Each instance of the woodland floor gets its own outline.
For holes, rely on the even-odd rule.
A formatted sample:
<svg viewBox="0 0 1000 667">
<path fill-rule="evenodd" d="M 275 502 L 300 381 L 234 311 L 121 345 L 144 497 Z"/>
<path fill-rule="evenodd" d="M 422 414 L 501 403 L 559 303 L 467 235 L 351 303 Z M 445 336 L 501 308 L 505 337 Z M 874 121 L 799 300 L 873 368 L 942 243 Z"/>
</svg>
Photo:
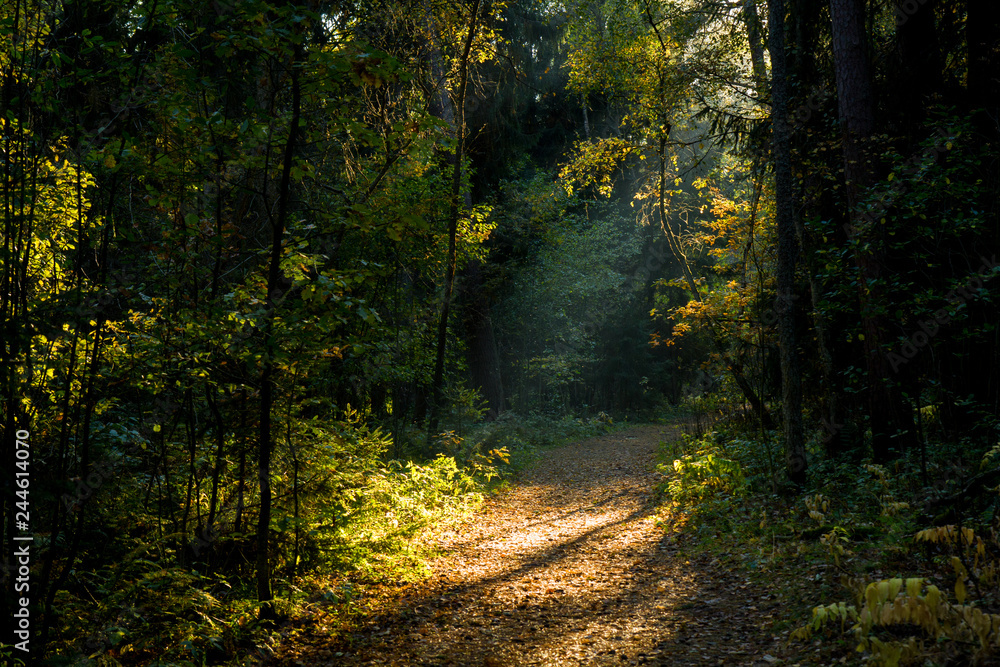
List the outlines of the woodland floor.
<svg viewBox="0 0 1000 667">
<path fill-rule="evenodd" d="M 283 665 L 424 665 L 494 667 L 524 665 L 754 665 L 787 664 L 783 637 L 772 635 L 772 626 L 780 611 L 775 599 L 704 550 L 686 550 L 676 536 L 659 528 L 652 494 L 659 477 L 654 468 L 658 442 L 678 436 L 677 426 L 643 426 L 551 449 L 509 489 L 490 498 L 471 521 L 439 538 L 444 556 L 432 563 L 433 577 L 395 590 L 391 604 L 330 646 L 308 631 L 298 635 L 298 650 L 284 651 L 280 661 Z"/>
</svg>

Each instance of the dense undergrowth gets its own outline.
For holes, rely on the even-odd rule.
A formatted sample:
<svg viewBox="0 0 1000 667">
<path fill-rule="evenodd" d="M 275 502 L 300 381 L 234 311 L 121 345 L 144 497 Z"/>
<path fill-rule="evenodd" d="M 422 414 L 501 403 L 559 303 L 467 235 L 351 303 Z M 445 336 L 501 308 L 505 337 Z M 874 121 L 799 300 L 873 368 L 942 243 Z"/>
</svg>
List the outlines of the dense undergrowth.
<svg viewBox="0 0 1000 667">
<path fill-rule="evenodd" d="M 379 605 L 381 596 L 394 587 L 424 577 L 434 534 L 470 516 L 486 494 L 505 484 L 509 476 L 532 461 L 539 449 L 611 429 L 609 418 L 579 419 L 507 414 L 499 419 L 445 432 L 429 443 L 416 432 L 401 447 L 380 430 L 367 429 L 355 415 L 334 429 L 313 433 L 334 461 L 341 449 L 356 453 L 324 468 L 324 474 L 304 483 L 295 513 L 281 513 L 273 524 L 276 608 L 285 621 L 305 620 L 334 636 Z M 259 623 L 253 576 L 254 541 L 251 535 L 233 531 L 205 531 L 184 549 L 177 549 L 175 536 L 164 534 L 152 542 L 142 530 L 143 517 L 133 517 L 132 551 L 78 570 L 56 600 L 61 620 L 51 665 L 153 665 L 260 664 L 288 632 L 289 623 L 272 625 Z M 5 646 L 3 659 L 15 665 L 17 656 Z M 401 458 L 389 457 L 390 451 L 405 453 Z"/>
<path fill-rule="evenodd" d="M 777 612 L 762 617 L 776 638 L 785 640 L 790 660 L 799 664 L 953 665 L 994 664 L 1000 654 L 1000 546 L 997 484 L 1000 479 L 996 448 L 977 447 L 972 443 L 934 442 L 882 466 L 867 460 L 820 460 L 821 433 L 814 440 L 814 461 L 806 487 L 795 489 L 781 483 L 779 444 L 721 420 L 712 429 L 661 445 L 661 521 L 679 532 L 687 549 L 711 553 L 753 582 L 762 599 L 777 599 Z"/>
</svg>

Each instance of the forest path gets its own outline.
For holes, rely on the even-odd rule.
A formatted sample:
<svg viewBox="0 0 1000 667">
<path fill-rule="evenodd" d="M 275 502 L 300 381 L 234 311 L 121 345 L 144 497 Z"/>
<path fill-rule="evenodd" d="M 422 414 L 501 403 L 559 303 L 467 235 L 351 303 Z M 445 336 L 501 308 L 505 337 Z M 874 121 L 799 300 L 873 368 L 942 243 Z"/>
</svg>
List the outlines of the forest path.
<svg viewBox="0 0 1000 667">
<path fill-rule="evenodd" d="M 765 665 L 777 663 L 767 615 L 768 600 L 709 555 L 688 561 L 671 536 L 658 527 L 652 493 L 656 485 L 655 454 L 659 441 L 679 436 L 677 426 L 642 426 L 569 444 L 543 453 L 543 458 L 506 491 L 491 498 L 470 522 L 439 538 L 446 555 L 432 563 L 433 577 L 403 590 L 394 608 L 351 635 L 350 644 L 324 653 L 323 657 L 301 655 L 289 664 L 370 665 L 425 665 L 491 667 L 523 665 Z"/>
</svg>

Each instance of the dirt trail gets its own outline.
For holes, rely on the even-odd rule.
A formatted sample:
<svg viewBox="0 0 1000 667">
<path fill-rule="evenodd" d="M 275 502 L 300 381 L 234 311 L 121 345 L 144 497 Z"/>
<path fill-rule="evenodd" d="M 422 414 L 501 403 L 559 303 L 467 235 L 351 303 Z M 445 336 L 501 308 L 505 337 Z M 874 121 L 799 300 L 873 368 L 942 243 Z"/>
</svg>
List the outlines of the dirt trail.
<svg viewBox="0 0 1000 667">
<path fill-rule="evenodd" d="M 331 656 L 331 665 L 424 665 L 492 667 L 523 665 L 765 665 L 779 663 L 763 612 L 767 600 L 756 600 L 746 583 L 714 562 L 690 562 L 680 555 L 673 539 L 658 529 L 650 494 L 655 485 L 654 456 L 659 441 L 677 436 L 675 427 L 646 426 L 582 441 L 551 451 L 509 491 L 492 498 L 470 523 L 441 539 L 448 555 L 433 563 L 434 577 L 403 593 L 395 613 L 374 620 Z"/>
</svg>

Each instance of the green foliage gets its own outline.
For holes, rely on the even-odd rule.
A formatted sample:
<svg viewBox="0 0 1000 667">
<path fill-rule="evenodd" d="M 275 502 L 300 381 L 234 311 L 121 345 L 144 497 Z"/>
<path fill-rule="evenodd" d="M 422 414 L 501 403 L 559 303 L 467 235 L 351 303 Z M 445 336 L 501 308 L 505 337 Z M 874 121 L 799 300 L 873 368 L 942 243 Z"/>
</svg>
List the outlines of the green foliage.
<svg viewBox="0 0 1000 667">
<path fill-rule="evenodd" d="M 10 665 L 12 667 L 26 667 L 27 664 L 24 659 L 18 655 L 19 651 L 12 645 L 0 643 L 0 659 L 4 660 L 4 664 Z"/>
<path fill-rule="evenodd" d="M 488 410 L 478 391 L 470 390 L 460 386 L 455 387 L 449 387 L 445 389 L 445 398 L 450 408 L 449 421 L 455 424 L 457 433 L 461 436 L 464 430 L 483 419 Z"/>
<path fill-rule="evenodd" d="M 665 521 L 674 529 L 705 537 L 691 546 L 740 563 L 747 577 L 783 601 L 784 625 L 791 624 L 792 648 L 801 664 L 835 664 L 840 657 L 863 654 L 866 660 L 883 665 L 970 663 L 985 660 L 996 651 L 998 621 L 993 612 L 1000 597 L 1000 545 L 995 541 L 995 503 L 968 505 L 961 499 L 970 479 L 993 480 L 995 465 L 987 447 L 981 448 L 984 473 L 955 480 L 957 456 L 973 456 L 971 449 L 931 446 L 926 464 L 930 486 L 924 480 L 918 451 L 888 466 L 845 460 L 820 462 L 810 472 L 810 486 L 794 493 L 767 482 L 765 461 L 775 444 L 762 443 L 729 427 L 703 437 L 686 437 L 663 445 L 663 455 L 677 465 L 662 464 Z M 962 523 L 917 530 L 926 520 L 927 507 L 954 505 Z M 727 467 L 718 458 L 732 462 L 736 472 L 732 483 L 725 485 Z M 738 485 L 739 496 L 729 490 Z"/>
<path fill-rule="evenodd" d="M 833 642 L 850 635 L 857 652 L 867 654 L 875 664 L 890 665 L 923 664 L 929 661 L 982 662 L 992 655 L 999 640 L 1000 617 L 991 613 L 1000 597 L 1000 545 L 997 541 L 995 510 L 984 520 L 971 506 L 963 512 L 970 524 L 950 524 L 915 530 L 924 517 L 918 517 L 907 500 L 915 493 L 925 495 L 928 491 L 899 466 L 894 471 L 878 465 L 862 464 L 857 470 L 859 493 L 878 502 L 869 502 L 867 508 L 855 504 L 838 518 L 844 524 L 820 538 L 830 549 L 835 565 L 843 574 L 841 581 L 854 597 L 854 604 L 835 602 L 814 607 L 811 621 L 794 631 L 792 638 L 805 641 L 821 637 L 824 642 Z M 911 572 L 914 576 L 884 579 L 852 571 L 851 562 L 857 562 L 862 544 L 847 538 L 851 532 L 865 539 L 876 538 L 869 550 L 898 571 Z M 810 517 L 826 525 L 829 500 L 819 495 L 807 499 Z M 945 483 L 946 468 L 933 463 L 932 471 L 942 492 L 949 493 L 954 487 Z M 946 495 L 932 496 L 930 502 L 955 502 Z M 862 531 L 865 524 L 880 526 L 875 533 Z M 976 532 L 975 525 L 983 526 L 984 537 Z M 990 462 L 989 452 L 983 458 L 984 465 Z"/>
<path fill-rule="evenodd" d="M 503 448 L 467 455 L 461 464 L 452 456 L 440 455 L 426 463 L 380 459 L 390 444 L 386 435 L 361 423 L 358 411 L 350 410 L 336 431 L 313 424 L 296 432 L 298 465 L 314 474 L 311 484 L 299 491 L 298 515 L 289 501 L 291 479 L 284 474 L 275 479 L 278 501 L 271 527 L 277 549 L 276 569 L 283 573 L 294 571 L 313 578 L 336 576 L 359 582 L 394 581 L 423 576 L 433 533 L 463 520 L 481 503 L 484 493 L 500 479 L 509 456 Z M 221 559 L 252 560 L 255 547 L 253 538 L 233 533 L 203 533 L 188 545 L 202 565 L 190 570 L 179 534 L 164 535 L 158 541 L 128 540 L 135 548 L 102 563 L 86 560 L 87 568 L 71 575 L 67 588 L 56 597 L 64 618 L 57 652 L 72 657 L 82 641 L 103 646 L 93 656 L 147 663 L 151 657 L 194 666 L 237 655 L 245 645 L 263 640 L 253 617 L 253 593 L 238 577 L 239 569 Z M 278 599 L 287 612 L 296 607 L 296 587 L 289 582 L 289 590 Z M 149 516 L 132 517 L 133 531 L 156 518 Z M 110 498 L 103 496 L 97 511 L 111 513 Z M 92 595 L 101 600 L 97 608 L 92 607 Z M 221 565 L 231 571 L 212 572 Z"/>
<path fill-rule="evenodd" d="M 0 257 L 4 285 L 22 285 L 23 292 L 2 291 L 4 422 L 32 432 L 34 531 L 40 535 L 33 579 L 37 600 L 56 599 L 55 611 L 38 616 L 37 636 L 52 628 L 49 652 L 73 657 L 83 647 L 98 660 L 213 662 L 245 650 L 223 627 L 237 616 L 254 612 L 248 587 L 265 536 L 282 606 L 300 576 L 365 563 L 374 576 L 407 549 L 414 563 L 421 533 L 468 510 L 497 471 L 487 455 L 429 462 L 388 460 L 396 443 L 378 424 L 394 406 L 398 425 L 409 409 L 400 398 L 427 380 L 435 286 L 443 279 L 442 231 L 433 224 L 447 208 L 449 184 L 434 167 L 449 151 L 448 125 L 430 115 L 415 76 L 421 65 L 379 50 L 363 38 L 374 17 L 358 15 L 340 27 L 307 8 L 253 1 L 206 12 L 196 5 L 171 2 L 120 9 L 79 2 L 66 8 L 22 2 L 2 11 L 5 66 L 3 140 L 10 167 L 5 173 L 3 237 L 20 249 Z M 459 227 L 459 263 L 487 258 L 484 246 L 493 225 L 486 205 L 475 207 Z M 264 417 L 270 421 L 272 517 L 266 535 L 253 535 L 260 503 L 258 447 Z M 456 396 L 456 420 L 463 431 L 481 414 L 469 396 Z M 276 247 L 277 290 L 270 290 L 265 248 Z M 276 399 L 261 416 L 264 378 L 274 384 Z M 82 33 L 81 40 L 48 39 L 51 30 Z"/>
<path fill-rule="evenodd" d="M 666 498 L 666 511 L 670 514 L 675 525 L 682 526 L 690 522 L 695 525 L 710 525 L 727 530 L 733 528 L 727 516 L 749 489 L 741 464 L 737 461 L 727 457 L 727 452 L 717 443 L 717 436 L 713 431 L 700 439 L 685 435 L 680 442 L 661 445 L 661 457 L 673 458 L 672 462 L 658 464 L 657 469 L 664 477 L 657 490 Z"/>
<path fill-rule="evenodd" d="M 430 533 L 469 514 L 485 492 L 544 446 L 605 432 L 615 420 L 670 404 L 697 414 L 702 431 L 717 419 L 751 419 L 731 372 L 738 367 L 761 395 L 778 396 L 773 196 L 764 87 L 747 65 L 746 11 L 711 2 L 608 0 L 568 9 L 545 3 L 493 3 L 473 44 L 474 84 L 466 101 L 470 156 L 462 168 L 457 248 L 461 307 L 446 325 L 449 412 L 428 448 L 424 423 L 449 244 L 445 233 L 456 139 L 450 104 L 468 17 L 460 4 L 366 3 L 336 7 L 268 2 L 47 3 L 13 0 L 0 7 L 0 148 L 4 154 L 0 262 L 0 404 L 8 449 L 18 428 L 31 432 L 33 599 L 56 602 L 33 618 L 49 655 L 114 664 L 206 664 L 232 658 L 261 638 L 250 584 L 259 555 L 266 556 L 281 609 L 300 604 L 304 577 L 341 577 L 336 594 L 350 602 L 350 580 L 417 576 Z M 931 502 L 940 522 L 976 529 L 976 554 L 958 530 L 920 539 L 953 554 L 956 603 L 925 624 L 931 575 L 916 592 L 882 597 L 850 607 L 825 605 L 813 630 L 860 623 L 863 648 L 892 662 L 919 650 L 888 638 L 903 622 L 863 624 L 890 606 L 921 617 L 919 641 L 980 644 L 983 619 L 965 607 L 995 605 L 991 585 L 993 492 L 965 485 L 996 466 L 997 388 L 984 369 L 996 366 L 996 131 L 976 107 L 972 3 L 929 15 L 946 67 L 925 77 L 940 86 L 901 106 L 890 93 L 905 44 L 885 5 L 872 15 L 879 128 L 864 145 L 874 182 L 857 196 L 871 223 L 849 232 L 840 134 L 827 96 L 814 94 L 792 140 L 802 245 L 794 295 L 805 363 L 807 416 L 816 425 L 832 406 L 850 423 L 813 432 L 808 493 L 781 487 L 778 436 L 735 430 L 685 441 L 662 469 L 670 502 L 719 529 L 758 526 L 773 540 L 787 539 L 848 572 L 869 540 L 877 563 L 912 560 L 918 508 Z M 887 339 L 888 384 L 912 406 L 923 448 L 877 464 L 864 460 L 869 376 L 855 364 L 864 346 L 863 318 L 875 315 Z M 485 350 L 500 358 L 483 362 L 507 391 L 489 409 L 516 408 L 491 422 L 467 361 Z M 822 46 L 796 51 L 802 91 L 834 86 Z M 826 31 L 796 9 L 788 17 L 807 44 L 830 44 Z M 882 262 L 866 284 L 860 279 L 858 253 Z M 273 502 L 271 522 L 254 535 L 266 488 Z M 867 292 L 882 299 L 858 309 Z"/>
<path fill-rule="evenodd" d="M 979 662 L 991 655 L 1000 638 L 1000 616 L 983 610 L 995 601 L 1000 563 L 995 539 L 985 541 L 968 528 L 944 526 L 918 532 L 913 538 L 915 547 L 921 543 L 940 546 L 954 578 L 954 603 L 948 594 L 925 577 L 898 578 L 871 582 L 853 581 L 857 602 L 851 606 L 842 602 L 814 608 L 812 621 L 791 634 L 794 639 L 809 640 L 817 633 L 833 636 L 851 633 L 855 637 L 858 652 L 870 654 L 877 664 L 890 666 L 923 663 L 929 655 L 940 651 L 970 653 L 972 662 Z M 980 598 L 978 602 L 969 599 L 969 581 Z"/>
<path fill-rule="evenodd" d="M 652 353 L 646 345 L 649 333 L 640 318 L 645 318 L 644 291 L 650 263 L 662 266 L 662 252 L 645 246 L 645 230 L 620 214 L 613 205 L 588 202 L 560 191 L 558 185 L 533 179 L 507 185 L 504 204 L 505 216 L 498 222 L 497 233 L 509 239 L 517 253 L 504 269 L 515 274 L 501 287 L 503 296 L 497 308 L 498 337 L 505 342 L 508 360 L 507 385 L 512 387 L 513 407 L 521 413 L 540 409 L 558 415 L 591 410 L 620 411 L 614 400 L 616 396 L 633 396 L 636 409 L 645 396 L 642 378 L 657 388 L 662 381 L 649 371 Z M 626 332 L 622 323 L 638 323 Z"/>
<path fill-rule="evenodd" d="M 365 472 L 364 484 L 352 489 L 343 499 L 332 532 L 320 539 L 321 547 L 332 559 L 329 563 L 338 571 L 355 570 L 370 579 L 414 577 L 422 572 L 424 551 L 421 543 L 430 530 L 438 530 L 466 518 L 481 502 L 483 486 L 497 475 L 496 469 L 487 457 L 481 457 L 469 468 L 459 468 L 454 458 L 442 454 L 424 465 L 413 462 L 390 461 L 387 465 Z"/>
<path fill-rule="evenodd" d="M 682 455 L 680 459 L 675 459 L 669 469 L 664 463 L 657 467 L 664 474 L 673 471 L 663 490 L 670 499 L 678 503 L 696 503 L 722 494 L 736 496 L 740 495 L 744 490 L 746 483 L 739 464 L 722 456 L 722 452 L 715 445 L 702 443 L 694 453 Z"/>
</svg>

